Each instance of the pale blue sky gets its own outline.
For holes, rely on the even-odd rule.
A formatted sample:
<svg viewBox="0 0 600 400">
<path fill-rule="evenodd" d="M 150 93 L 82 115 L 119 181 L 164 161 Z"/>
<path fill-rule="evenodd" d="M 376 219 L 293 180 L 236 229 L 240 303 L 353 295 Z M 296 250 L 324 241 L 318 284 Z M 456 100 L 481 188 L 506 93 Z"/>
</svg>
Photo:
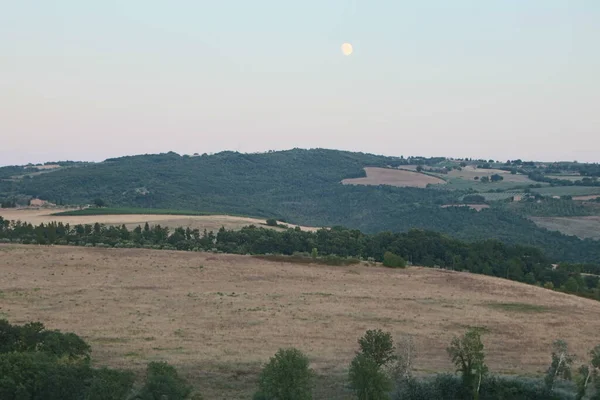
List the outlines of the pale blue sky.
<svg viewBox="0 0 600 400">
<path fill-rule="evenodd" d="M 600 161 L 600 0 L 298 0 L 129 1 L 55 0 L 0 0 L 0 165 L 63 159 L 99 160 L 119 155 L 173 151 L 182 153 L 324 147 L 397 155 L 437 155 L 468 157 Z M 356 52 L 348 58 L 341 54 L 340 44 L 351 41 Z"/>
</svg>

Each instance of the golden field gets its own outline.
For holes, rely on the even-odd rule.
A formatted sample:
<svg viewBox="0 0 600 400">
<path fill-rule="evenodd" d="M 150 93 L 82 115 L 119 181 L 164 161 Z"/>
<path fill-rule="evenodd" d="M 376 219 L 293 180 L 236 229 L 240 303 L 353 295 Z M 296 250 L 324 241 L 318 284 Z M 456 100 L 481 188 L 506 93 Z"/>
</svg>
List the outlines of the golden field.
<svg viewBox="0 0 600 400">
<path fill-rule="evenodd" d="M 250 398 L 260 366 L 281 347 L 295 346 L 308 354 L 319 377 L 317 398 L 326 398 L 334 393 L 342 393 L 347 366 L 357 347 L 356 341 L 366 330 L 379 328 L 392 332 L 395 336 L 412 335 L 417 348 L 416 372 L 452 371 L 445 349 L 454 335 L 460 335 L 470 326 L 486 327 L 484 339 L 490 369 L 496 373 L 540 374 L 547 368 L 551 342 L 558 337 L 567 340 L 575 353 L 582 358 L 597 342 L 597 334 L 600 330 L 600 302 L 585 299 L 510 281 L 472 274 L 415 267 L 399 270 L 363 265 L 337 267 L 271 262 L 248 256 L 135 249 L 109 249 L 57 246 L 0 245 L 0 315 L 14 324 L 40 320 L 49 328 L 75 332 L 82 336 L 92 345 L 95 364 L 142 370 L 148 361 L 165 360 L 177 366 L 208 399 Z"/>
</svg>

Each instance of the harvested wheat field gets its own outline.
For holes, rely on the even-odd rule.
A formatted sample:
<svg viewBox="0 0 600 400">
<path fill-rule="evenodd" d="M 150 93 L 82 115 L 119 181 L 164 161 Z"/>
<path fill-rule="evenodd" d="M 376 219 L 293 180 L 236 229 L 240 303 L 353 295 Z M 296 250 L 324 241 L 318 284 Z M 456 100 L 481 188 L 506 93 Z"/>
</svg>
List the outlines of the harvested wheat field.
<svg viewBox="0 0 600 400">
<path fill-rule="evenodd" d="M 413 334 L 418 351 L 417 368 L 421 373 L 452 370 L 445 349 L 452 337 L 463 333 L 468 326 L 485 327 L 484 341 L 488 354 L 487 363 L 495 373 L 539 374 L 547 368 L 551 341 L 564 337 L 578 356 L 583 356 L 595 345 L 600 326 L 600 303 L 510 281 L 472 274 L 414 267 L 402 270 L 363 266 L 337 267 L 270 262 L 247 256 L 134 249 L 107 249 L 13 245 L 0 245 L 1 282 L 0 287 L 0 314 L 14 324 L 40 320 L 49 327 L 78 333 L 91 343 L 95 364 L 132 368 L 141 371 L 149 360 L 167 360 L 180 368 L 209 399 L 249 398 L 261 365 L 281 347 L 295 346 L 308 354 L 319 377 L 316 398 L 343 398 L 346 368 L 357 347 L 356 341 L 366 330 L 380 328 L 396 335 Z"/>
<path fill-rule="evenodd" d="M 449 172 L 446 176 L 453 178 L 459 178 L 467 180 L 474 180 L 475 177 L 490 177 L 495 174 L 502 176 L 505 182 L 526 183 L 537 183 L 529 179 L 526 175 L 516 174 L 514 175 L 507 171 L 496 169 L 479 169 L 472 166 L 463 167 L 462 170 L 453 170 Z"/>
<path fill-rule="evenodd" d="M 36 225 L 42 223 L 57 222 L 68 223 L 72 225 L 81 224 L 92 224 L 97 222 L 108 225 L 120 225 L 125 224 L 130 230 L 139 225 L 143 225 L 147 222 L 152 225 L 159 224 L 170 228 L 187 227 L 194 229 L 218 231 L 222 227 L 229 229 L 238 229 L 252 224 L 257 225 L 265 224 L 265 220 L 253 218 L 224 215 L 209 215 L 197 216 L 175 215 L 137 214 L 113 215 L 60 216 L 51 215 L 66 210 L 53 208 L 41 209 L 29 208 L 22 208 L 18 209 L 0 209 L 0 216 L 7 220 L 19 220 Z M 316 230 L 319 228 L 300 226 L 304 230 Z M 297 225 L 287 225 L 293 228 Z"/>
<path fill-rule="evenodd" d="M 445 184 L 446 182 L 442 179 L 421 173 L 411 171 L 387 168 L 366 167 L 364 169 L 368 177 L 361 178 L 347 179 L 342 181 L 343 184 L 362 185 L 387 185 L 401 187 L 418 187 L 423 188 L 430 184 Z"/>
<path fill-rule="evenodd" d="M 468 207 L 477 211 L 480 211 L 491 207 L 487 204 L 448 204 L 446 205 L 442 205 L 441 208 L 458 207 Z"/>
<path fill-rule="evenodd" d="M 598 199 L 596 198 L 600 198 L 600 195 L 589 195 L 585 196 L 574 196 L 573 195 L 572 200 L 579 201 L 592 201 Z"/>
<path fill-rule="evenodd" d="M 553 179 L 568 180 L 573 182 L 581 180 L 586 176 L 576 175 L 547 175 L 547 177 Z"/>
</svg>

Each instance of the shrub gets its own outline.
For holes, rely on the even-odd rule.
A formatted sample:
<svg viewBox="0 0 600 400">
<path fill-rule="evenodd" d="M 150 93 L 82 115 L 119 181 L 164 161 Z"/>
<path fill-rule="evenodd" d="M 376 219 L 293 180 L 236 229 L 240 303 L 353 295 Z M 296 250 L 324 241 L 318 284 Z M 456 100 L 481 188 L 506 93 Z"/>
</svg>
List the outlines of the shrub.
<svg viewBox="0 0 600 400">
<path fill-rule="evenodd" d="M 259 391 L 254 395 L 254 399 L 285 400 L 308 400 L 312 399 L 312 388 L 313 372 L 309 367 L 309 360 L 300 350 L 293 348 L 288 349 L 280 349 L 270 360 L 261 373 L 259 379 Z"/>
<path fill-rule="evenodd" d="M 318 250 L 317 248 L 313 248 L 312 247 L 311 256 L 313 259 L 317 259 L 318 257 Z"/>
<path fill-rule="evenodd" d="M 549 393 L 540 380 L 516 378 L 504 378 L 490 377 L 483 380 L 479 400 L 562 400 L 573 399 L 572 395 L 565 393 Z M 432 378 L 419 380 L 414 378 L 405 381 L 400 384 L 394 398 L 398 400 L 427 400 L 431 399 L 442 400 L 449 400 L 468 399 L 473 397 L 463 385 L 460 378 L 451 375 L 441 374 Z"/>
<path fill-rule="evenodd" d="M 349 380 L 352 388 L 359 400 L 378 400 L 389 399 L 388 392 L 392 389 L 392 385 L 391 381 L 382 370 L 374 359 L 365 354 L 357 354 L 351 363 L 349 371 Z"/>
<path fill-rule="evenodd" d="M 0 399 L 5 400 L 35 399 L 54 400 L 78 400 L 84 397 L 86 390 L 86 382 L 91 376 L 91 370 L 87 364 L 59 363 L 50 354 L 38 352 L 13 352 L 0 355 Z"/>
<path fill-rule="evenodd" d="M 46 330 L 43 324 L 38 322 L 28 323 L 22 326 L 16 325 L 12 325 L 5 320 L 0 320 L 0 353 L 19 352 L 41 352 L 59 358 L 66 358 L 73 361 L 78 360 L 89 361 L 90 346 L 82 339 L 78 336 L 72 333 L 61 333 L 60 331 Z"/>
<path fill-rule="evenodd" d="M 277 221 L 278 220 L 270 218 L 272 219 L 267 219 L 266 221 L 266 225 L 269 226 L 275 227 L 279 225 L 278 224 Z"/>
<path fill-rule="evenodd" d="M 389 251 L 384 254 L 383 265 L 387 267 L 396 268 L 405 268 L 406 266 L 406 261 L 401 257 Z"/>
<path fill-rule="evenodd" d="M 549 289 L 554 289 L 554 284 L 551 282 L 545 282 L 544 284 L 544 288 Z"/>
<path fill-rule="evenodd" d="M 179 377 L 176 369 L 165 362 L 150 362 L 147 367 L 146 382 L 138 394 L 137 398 L 141 400 L 161 400 L 165 398 L 169 400 L 185 400 L 190 394 L 192 389 L 183 378 Z"/>
<path fill-rule="evenodd" d="M 132 372 L 113 370 L 103 368 L 93 372 L 93 376 L 89 383 L 89 386 L 85 400 L 107 400 L 126 399 L 131 391 L 135 380 L 135 376 Z"/>
</svg>

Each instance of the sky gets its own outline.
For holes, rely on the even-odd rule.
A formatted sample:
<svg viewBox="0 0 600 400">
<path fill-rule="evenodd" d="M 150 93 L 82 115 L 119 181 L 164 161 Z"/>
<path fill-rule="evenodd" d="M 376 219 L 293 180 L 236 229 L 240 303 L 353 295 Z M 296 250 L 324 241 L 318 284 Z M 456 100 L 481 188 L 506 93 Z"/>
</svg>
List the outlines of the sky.
<svg viewBox="0 0 600 400">
<path fill-rule="evenodd" d="M 181 154 L 208 153 L 229 150 L 244 152 L 321 147 L 399 156 L 413 155 L 507 159 L 600 161 L 600 0 L 418 0 L 194 0 L 162 1 L 0 0 L 0 165 L 63 160 L 99 161 L 116 156 L 174 151 Z M 340 48 L 346 42 L 353 44 L 354 54 L 345 57 Z"/>
</svg>

